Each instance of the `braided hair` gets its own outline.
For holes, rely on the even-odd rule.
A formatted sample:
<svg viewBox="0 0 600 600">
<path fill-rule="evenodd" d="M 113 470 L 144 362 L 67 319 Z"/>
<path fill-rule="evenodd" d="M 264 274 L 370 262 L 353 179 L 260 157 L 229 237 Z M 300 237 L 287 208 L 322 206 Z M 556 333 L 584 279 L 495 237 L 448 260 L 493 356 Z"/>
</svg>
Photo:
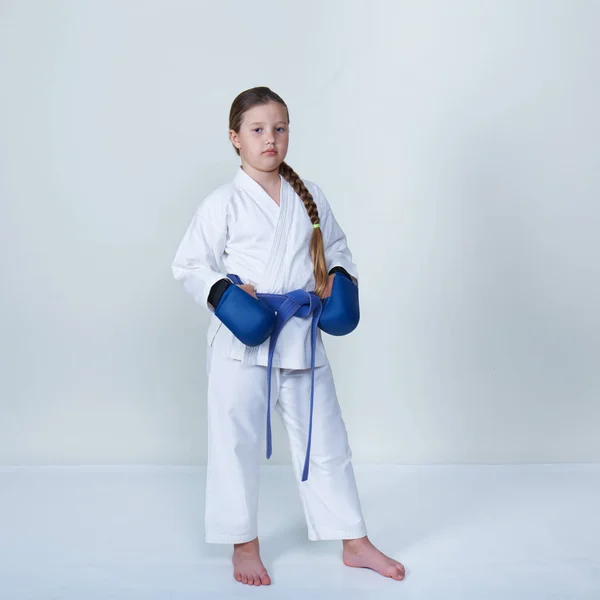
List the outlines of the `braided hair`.
<svg viewBox="0 0 600 600">
<path fill-rule="evenodd" d="M 229 118 L 229 129 L 239 133 L 244 113 L 255 106 L 274 102 L 278 102 L 285 107 L 288 117 L 289 125 L 289 110 L 283 99 L 269 88 L 264 86 L 260 86 L 246 90 L 239 94 L 232 103 Z M 321 227 L 314 227 L 310 243 L 310 253 L 313 264 L 315 283 L 315 294 L 322 297 L 326 290 L 328 277 Z M 298 174 L 287 163 L 282 162 L 279 167 L 279 172 L 292 187 L 304 204 L 310 220 L 313 225 L 320 224 L 317 206 L 312 195 Z M 239 149 L 234 146 L 236 153 L 240 155 Z"/>
</svg>

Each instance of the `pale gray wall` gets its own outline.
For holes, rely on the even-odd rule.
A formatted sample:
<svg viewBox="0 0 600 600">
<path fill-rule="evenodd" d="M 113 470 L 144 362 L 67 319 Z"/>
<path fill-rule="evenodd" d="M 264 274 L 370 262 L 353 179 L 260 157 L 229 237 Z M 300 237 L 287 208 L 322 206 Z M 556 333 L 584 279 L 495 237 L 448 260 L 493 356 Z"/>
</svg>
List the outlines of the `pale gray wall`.
<svg viewBox="0 0 600 600">
<path fill-rule="evenodd" d="M 203 463 L 206 455 L 204 340 L 207 316 L 172 278 L 169 264 L 197 205 L 215 187 L 231 178 L 239 161 L 226 139 L 229 104 L 241 90 L 268 84 L 288 102 L 292 118 L 289 164 L 323 188 L 348 236 L 361 276 L 362 324 L 346 339 L 326 338 L 356 463 L 600 461 L 599 172 L 599 2 L 578 1 L 471 1 L 185 2 L 168 0 L 3 1 L 0 35 L 2 77 L 1 116 L 0 293 L 0 464 Z M 287 440 L 276 418 L 274 462 L 288 462 Z"/>
</svg>

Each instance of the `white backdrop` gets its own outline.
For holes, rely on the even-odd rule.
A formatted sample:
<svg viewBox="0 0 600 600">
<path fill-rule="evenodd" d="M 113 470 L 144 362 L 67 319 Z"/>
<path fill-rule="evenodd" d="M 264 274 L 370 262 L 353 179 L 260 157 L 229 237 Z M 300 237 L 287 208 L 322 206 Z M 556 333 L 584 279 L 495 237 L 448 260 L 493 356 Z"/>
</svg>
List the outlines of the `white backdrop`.
<svg viewBox="0 0 600 600">
<path fill-rule="evenodd" d="M 348 237 L 361 278 L 362 323 L 345 339 L 325 337 L 356 463 L 548 462 L 600 461 L 600 286 L 599 41 L 600 2 L 582 1 L 263 1 L 83 0 L 79 2 L 3 0 L 1 38 L 0 357 L 0 464 L 202 464 L 205 460 L 205 332 L 208 316 L 172 277 L 169 265 L 197 204 L 217 186 L 233 177 L 239 161 L 226 137 L 232 99 L 246 88 L 267 84 L 287 101 L 291 115 L 289 165 L 322 187 Z M 273 463 L 289 461 L 287 439 L 276 418 Z"/>
</svg>

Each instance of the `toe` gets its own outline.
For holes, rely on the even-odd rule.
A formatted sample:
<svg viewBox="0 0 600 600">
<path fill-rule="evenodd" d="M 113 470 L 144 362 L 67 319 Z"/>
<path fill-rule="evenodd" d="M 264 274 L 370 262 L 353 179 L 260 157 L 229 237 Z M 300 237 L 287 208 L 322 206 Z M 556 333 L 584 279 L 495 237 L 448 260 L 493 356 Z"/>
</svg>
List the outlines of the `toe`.
<svg viewBox="0 0 600 600">
<path fill-rule="evenodd" d="M 248 583 L 248 579 L 246 574 L 243 574 L 242 577 L 242 583 L 246 584 Z"/>
<path fill-rule="evenodd" d="M 254 575 L 254 585 L 256 586 L 260 586 L 261 584 L 260 576 L 256 575 Z"/>
<path fill-rule="evenodd" d="M 382 574 L 388 577 L 395 579 L 399 579 L 401 575 L 401 573 L 399 569 L 394 565 L 390 565 L 382 571 Z"/>
<path fill-rule="evenodd" d="M 269 575 L 266 573 L 264 573 L 261 577 L 261 583 L 265 585 L 269 585 L 271 582 Z"/>
</svg>

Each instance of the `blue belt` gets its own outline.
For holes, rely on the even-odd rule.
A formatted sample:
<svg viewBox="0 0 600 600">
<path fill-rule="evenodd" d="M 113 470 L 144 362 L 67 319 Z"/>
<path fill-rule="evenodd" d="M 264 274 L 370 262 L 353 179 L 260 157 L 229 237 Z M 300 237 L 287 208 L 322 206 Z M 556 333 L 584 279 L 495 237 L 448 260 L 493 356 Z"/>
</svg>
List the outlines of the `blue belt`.
<svg viewBox="0 0 600 600">
<path fill-rule="evenodd" d="M 278 294 L 256 293 L 258 297 L 276 312 L 276 325 L 270 337 L 267 368 L 268 386 L 267 413 L 266 418 L 266 458 L 270 459 L 272 452 L 272 440 L 270 414 L 271 382 L 272 363 L 276 341 L 286 322 L 293 316 L 306 318 L 312 315 L 311 384 L 309 429 L 306 453 L 302 477 L 302 481 L 306 481 L 308 477 L 312 431 L 312 427 L 314 400 L 314 374 L 317 328 L 323 307 L 321 299 L 312 292 L 297 289 L 285 294 Z M 227 276 L 234 284 L 243 285 L 242 281 L 237 275 L 229 274 Z"/>
</svg>

